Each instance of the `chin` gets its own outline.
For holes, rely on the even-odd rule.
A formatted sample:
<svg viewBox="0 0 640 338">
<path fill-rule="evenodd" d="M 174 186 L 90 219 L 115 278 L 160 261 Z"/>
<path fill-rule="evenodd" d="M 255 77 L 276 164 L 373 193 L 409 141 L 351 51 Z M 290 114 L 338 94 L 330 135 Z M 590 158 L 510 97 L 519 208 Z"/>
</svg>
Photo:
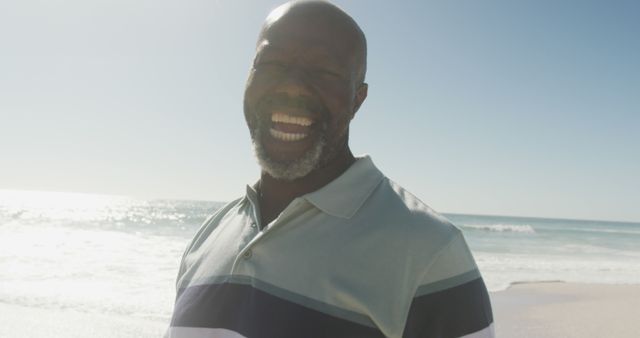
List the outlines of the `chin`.
<svg viewBox="0 0 640 338">
<path fill-rule="evenodd" d="M 312 172 L 319 167 L 326 149 L 326 141 L 324 137 L 318 137 L 309 150 L 296 159 L 288 161 L 279 161 L 270 157 L 262 143 L 262 128 L 256 128 L 252 133 L 252 139 L 255 155 L 262 170 L 271 176 L 276 179 L 290 181 L 304 177 Z"/>
</svg>

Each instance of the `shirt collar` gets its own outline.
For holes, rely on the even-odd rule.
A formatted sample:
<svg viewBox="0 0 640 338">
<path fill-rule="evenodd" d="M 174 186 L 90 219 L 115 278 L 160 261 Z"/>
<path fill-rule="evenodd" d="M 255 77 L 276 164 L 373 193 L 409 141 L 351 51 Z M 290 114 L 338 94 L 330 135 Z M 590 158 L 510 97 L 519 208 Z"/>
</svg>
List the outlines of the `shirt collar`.
<svg viewBox="0 0 640 338">
<path fill-rule="evenodd" d="M 246 194 L 243 199 L 245 203 L 250 203 L 254 209 L 257 209 L 258 203 L 258 195 L 256 187 L 257 187 L 259 181 L 251 185 L 247 185 L 246 188 Z"/>
<path fill-rule="evenodd" d="M 360 157 L 341 175 L 323 187 L 302 197 L 306 199 L 316 207 L 324 212 L 333 216 L 344 218 L 350 218 L 355 214 L 368 198 L 384 177 L 368 155 Z"/>
<path fill-rule="evenodd" d="M 369 155 L 364 155 L 356 158 L 355 162 L 343 173 L 338 177 L 323 187 L 315 191 L 302 196 L 306 200 L 322 211 L 330 215 L 343 218 L 350 218 L 357 212 L 385 176 L 382 173 L 374 164 Z M 245 202 L 251 203 L 255 209 L 257 205 L 257 194 L 255 186 L 247 185 L 246 190 Z"/>
</svg>

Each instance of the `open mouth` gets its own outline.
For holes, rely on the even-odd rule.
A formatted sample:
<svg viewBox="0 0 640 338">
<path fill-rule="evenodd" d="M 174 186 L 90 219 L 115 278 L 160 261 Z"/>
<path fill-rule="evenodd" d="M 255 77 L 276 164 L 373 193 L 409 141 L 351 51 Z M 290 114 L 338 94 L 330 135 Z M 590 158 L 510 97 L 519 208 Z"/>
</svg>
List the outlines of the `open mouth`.
<svg viewBox="0 0 640 338">
<path fill-rule="evenodd" d="M 271 136 L 276 139 L 287 142 L 299 141 L 308 137 L 312 130 L 312 127 L 315 121 L 311 118 L 307 116 L 294 115 L 277 112 L 272 114 L 271 119 L 272 125 L 269 131 Z"/>
</svg>

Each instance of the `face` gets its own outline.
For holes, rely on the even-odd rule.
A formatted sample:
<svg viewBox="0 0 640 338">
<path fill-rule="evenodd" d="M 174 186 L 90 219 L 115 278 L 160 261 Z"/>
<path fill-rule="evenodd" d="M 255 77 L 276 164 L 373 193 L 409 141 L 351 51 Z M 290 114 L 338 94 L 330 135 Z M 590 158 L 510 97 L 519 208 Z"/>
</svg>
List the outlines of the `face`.
<svg viewBox="0 0 640 338">
<path fill-rule="evenodd" d="M 323 19 L 310 20 L 306 17 L 287 15 L 270 21 L 261 35 L 245 92 L 244 110 L 258 159 L 263 169 L 273 177 L 290 180 L 305 176 L 315 169 L 332 161 L 338 153 L 347 149 L 349 123 L 366 95 L 366 89 L 359 83 L 357 58 L 352 37 L 340 31 L 340 26 Z"/>
</svg>

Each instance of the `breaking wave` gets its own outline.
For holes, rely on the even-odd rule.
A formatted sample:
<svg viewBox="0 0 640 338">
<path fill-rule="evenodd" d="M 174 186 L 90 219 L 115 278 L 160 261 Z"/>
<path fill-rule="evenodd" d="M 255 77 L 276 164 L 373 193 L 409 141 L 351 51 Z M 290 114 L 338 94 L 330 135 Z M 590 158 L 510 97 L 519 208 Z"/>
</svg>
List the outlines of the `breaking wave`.
<svg viewBox="0 0 640 338">
<path fill-rule="evenodd" d="M 532 226 L 528 225 L 504 224 L 480 224 L 478 225 L 462 225 L 462 227 L 467 229 L 487 231 L 494 232 L 509 232 L 522 233 L 533 234 L 536 232 Z"/>
</svg>

